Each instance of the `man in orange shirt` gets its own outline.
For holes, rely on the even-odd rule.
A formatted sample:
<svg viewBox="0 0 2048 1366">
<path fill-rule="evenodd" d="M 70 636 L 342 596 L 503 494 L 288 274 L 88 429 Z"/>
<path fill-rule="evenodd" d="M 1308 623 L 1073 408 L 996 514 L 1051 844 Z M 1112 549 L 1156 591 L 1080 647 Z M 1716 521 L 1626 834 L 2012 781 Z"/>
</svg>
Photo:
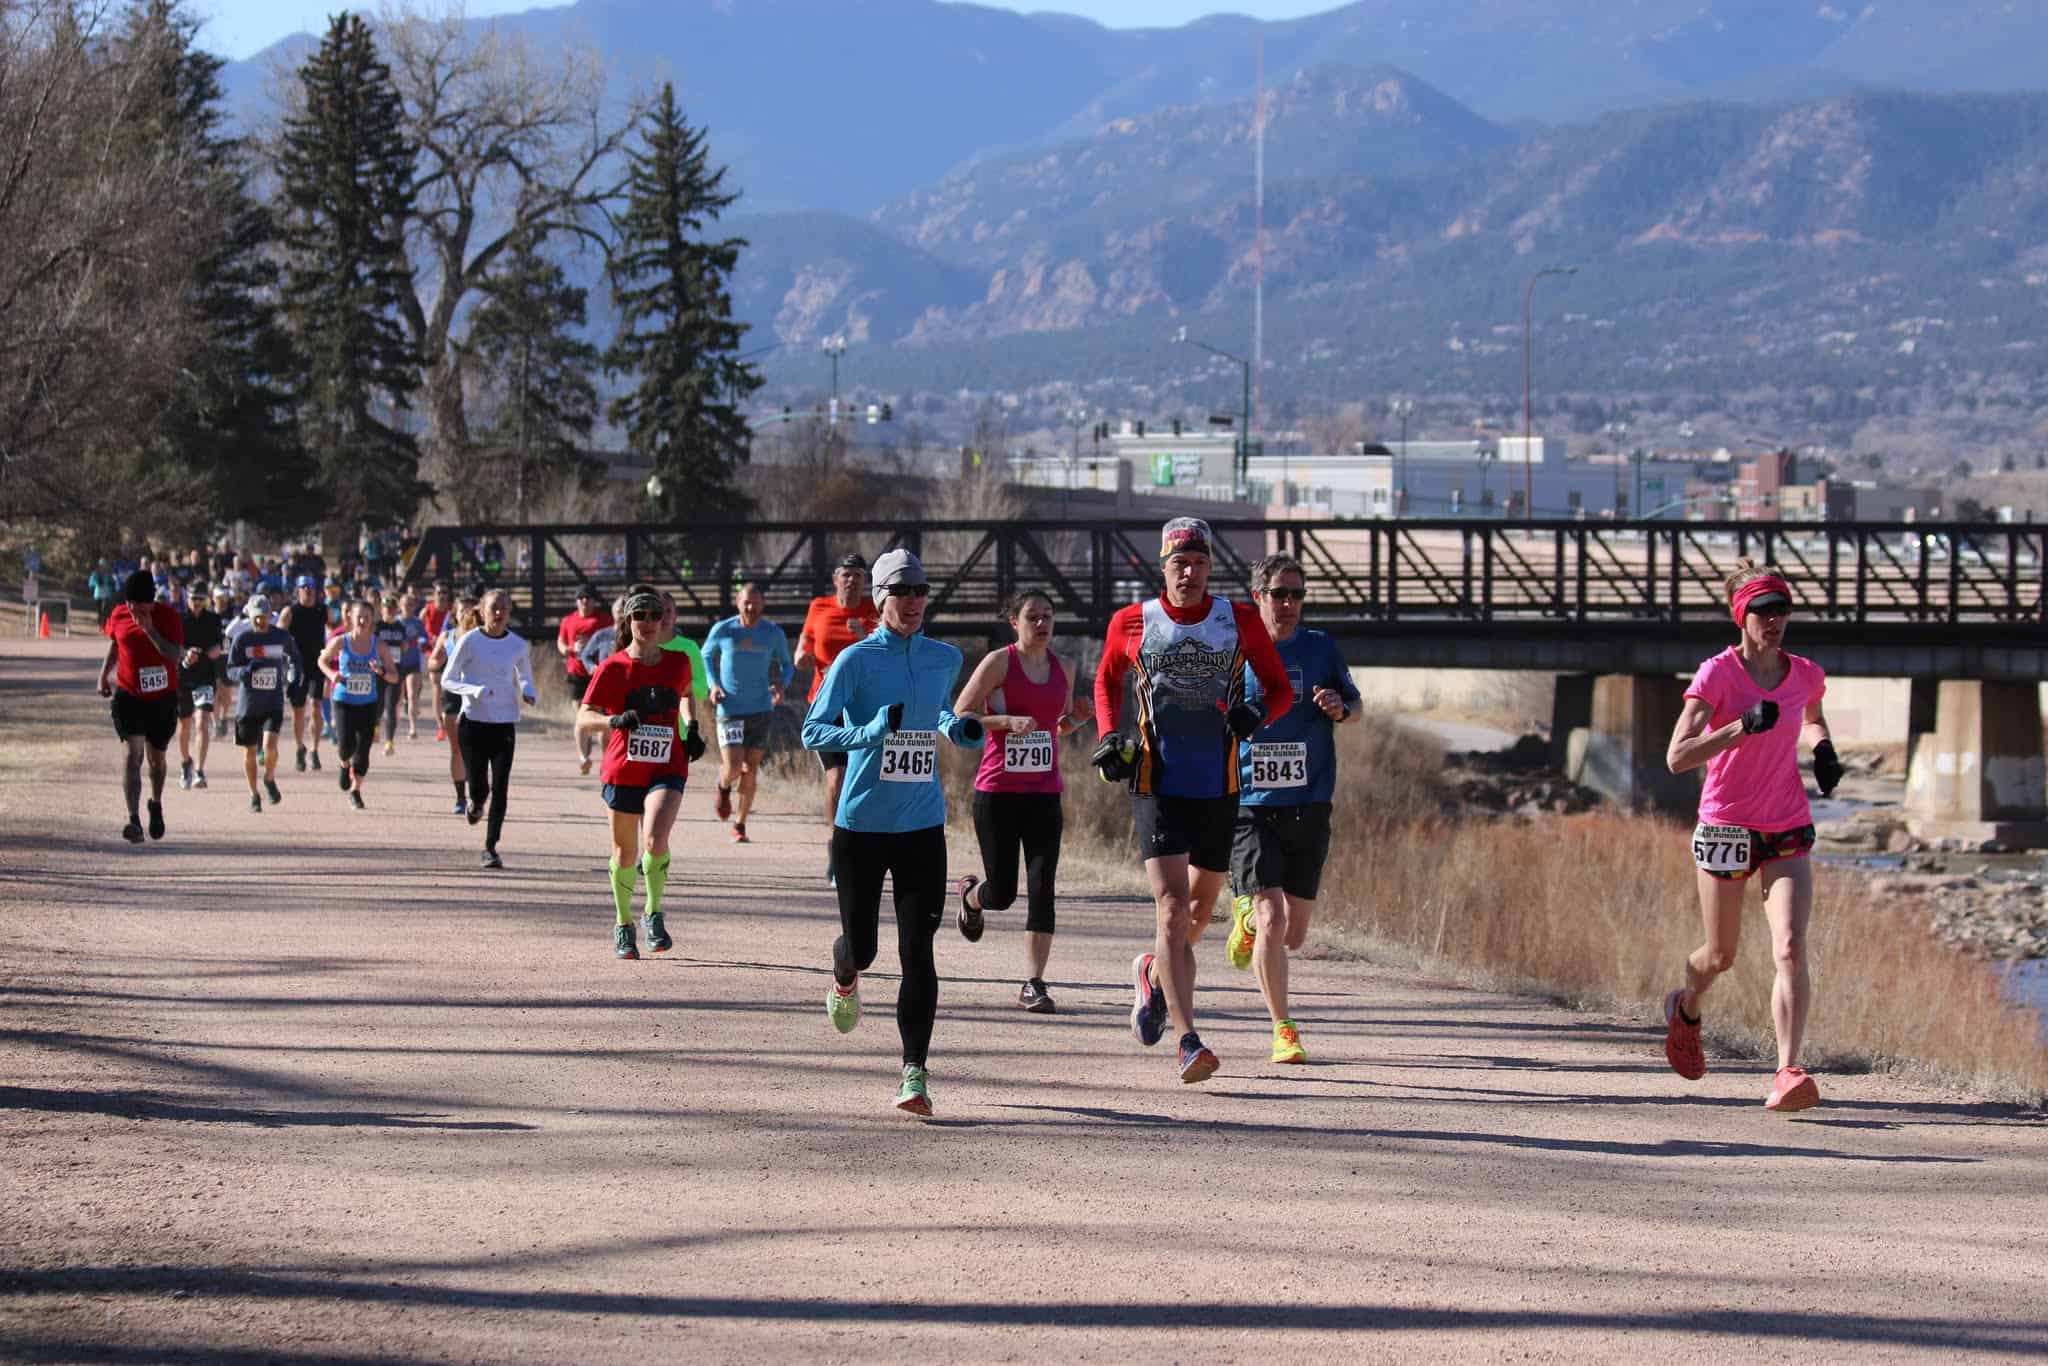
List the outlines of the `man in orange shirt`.
<svg viewBox="0 0 2048 1366">
<path fill-rule="evenodd" d="M 866 591 L 868 575 L 866 562 L 858 555 L 849 553 L 838 562 L 833 574 L 834 593 L 814 598 L 807 611 L 794 658 L 794 669 L 799 673 L 809 666 L 815 672 L 806 701 L 815 699 L 832 664 L 843 649 L 872 632 L 879 623 L 879 612 Z M 844 752 L 817 752 L 825 772 L 826 814 L 828 826 L 837 811 L 848 758 Z M 836 884 L 836 872 L 831 863 L 828 838 L 828 880 Z"/>
</svg>

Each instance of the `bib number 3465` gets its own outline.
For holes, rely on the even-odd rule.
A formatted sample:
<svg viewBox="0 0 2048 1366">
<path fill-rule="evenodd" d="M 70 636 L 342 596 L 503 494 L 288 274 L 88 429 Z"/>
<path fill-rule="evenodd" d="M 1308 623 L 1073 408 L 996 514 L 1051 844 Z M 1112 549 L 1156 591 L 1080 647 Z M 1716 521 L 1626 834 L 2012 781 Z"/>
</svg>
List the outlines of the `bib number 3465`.
<svg viewBox="0 0 2048 1366">
<path fill-rule="evenodd" d="M 887 782 L 930 782 L 936 777 L 936 731 L 896 731 L 885 740 L 881 755 L 880 780 Z"/>
</svg>

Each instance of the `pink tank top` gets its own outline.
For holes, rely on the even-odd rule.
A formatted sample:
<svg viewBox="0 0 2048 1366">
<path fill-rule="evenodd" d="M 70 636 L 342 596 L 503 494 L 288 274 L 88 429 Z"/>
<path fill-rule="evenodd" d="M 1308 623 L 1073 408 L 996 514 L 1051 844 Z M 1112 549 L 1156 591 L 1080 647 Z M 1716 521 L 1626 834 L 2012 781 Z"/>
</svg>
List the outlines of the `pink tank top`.
<svg viewBox="0 0 2048 1366">
<path fill-rule="evenodd" d="M 1026 735 L 989 732 L 974 785 L 977 791 L 997 793 L 1059 793 L 1064 791 L 1059 762 L 1058 721 L 1066 713 L 1070 690 L 1068 679 L 1056 656 L 1049 655 L 1050 673 L 1046 683 L 1033 683 L 1026 675 L 1015 646 L 1009 646 L 1008 668 L 1001 689 L 1005 700 L 1004 715 L 1030 715 L 1038 725 Z"/>
</svg>

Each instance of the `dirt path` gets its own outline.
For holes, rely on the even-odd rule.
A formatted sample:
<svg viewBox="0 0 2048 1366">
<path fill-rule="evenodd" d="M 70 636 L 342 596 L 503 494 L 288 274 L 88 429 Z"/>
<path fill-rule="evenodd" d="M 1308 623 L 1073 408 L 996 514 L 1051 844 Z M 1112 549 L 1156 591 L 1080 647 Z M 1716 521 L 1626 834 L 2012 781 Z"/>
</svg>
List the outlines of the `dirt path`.
<svg viewBox="0 0 2048 1366">
<path fill-rule="evenodd" d="M 770 790 L 752 848 L 730 848 L 693 791 L 671 893 L 677 953 L 631 965 L 610 958 L 600 805 L 557 741 L 522 741 L 504 873 L 474 869 L 475 834 L 448 814 L 440 751 L 425 741 L 375 759 L 368 815 L 352 815 L 328 775 L 284 775 L 285 805 L 251 816 L 235 765 L 215 760 L 210 792 L 168 792 L 170 838 L 140 850 L 119 843 L 113 743 L 88 695 L 89 645 L 0 643 L 0 747 L 44 756 L 40 782 L 0 767 L 0 1356 L 36 1360 L 1189 1360 L 1426 1357 L 1871 1359 L 2048 1353 L 2048 1129 L 2038 1118 L 1869 1077 L 1823 1077 L 1828 1105 L 1797 1121 L 1765 1114 L 1761 1072 L 1723 1069 L 1691 1088 L 1668 1074 L 1650 1027 L 1448 986 L 1323 950 L 1296 968 L 1298 1010 L 1315 1066 L 1271 1068 L 1256 990 L 1205 943 L 1200 1006 L 1224 1071 L 1196 1089 L 1129 1037 L 1125 975 L 1149 917 L 1125 883 L 1068 894 L 1052 975 L 1062 1014 L 1035 1018 L 1014 1010 L 1015 923 L 1000 917 L 979 947 L 943 931 L 932 1125 L 894 1115 L 893 982 L 870 977 L 868 1019 L 842 1040 L 821 1010 L 834 905 L 821 879 L 811 791 Z"/>
</svg>

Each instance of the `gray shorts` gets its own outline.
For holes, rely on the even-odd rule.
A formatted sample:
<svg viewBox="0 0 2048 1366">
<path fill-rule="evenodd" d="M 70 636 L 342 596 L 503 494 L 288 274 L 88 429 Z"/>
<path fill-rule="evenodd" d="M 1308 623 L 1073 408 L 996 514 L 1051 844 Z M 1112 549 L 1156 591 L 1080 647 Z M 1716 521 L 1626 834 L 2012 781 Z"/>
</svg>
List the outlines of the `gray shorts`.
<svg viewBox="0 0 2048 1366">
<path fill-rule="evenodd" d="M 743 749 L 767 752 L 773 712 L 762 712 L 747 716 L 730 716 L 720 715 L 717 719 L 717 736 L 721 749 L 731 748 L 736 742 Z"/>
</svg>

